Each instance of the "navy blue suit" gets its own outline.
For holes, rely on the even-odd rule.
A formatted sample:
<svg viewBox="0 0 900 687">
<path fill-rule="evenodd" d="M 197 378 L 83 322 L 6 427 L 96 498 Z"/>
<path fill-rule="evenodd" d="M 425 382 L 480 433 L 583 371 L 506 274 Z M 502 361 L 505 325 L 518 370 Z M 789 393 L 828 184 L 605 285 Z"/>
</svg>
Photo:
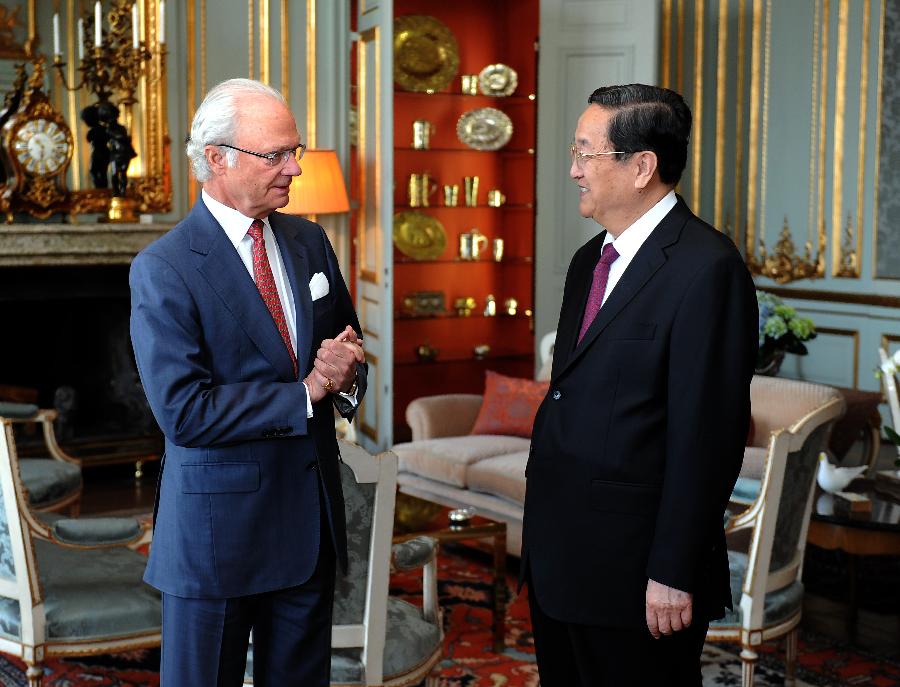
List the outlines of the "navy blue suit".
<svg viewBox="0 0 900 687">
<path fill-rule="evenodd" d="M 251 277 L 224 231 L 200 200 L 186 219 L 138 255 L 131 268 L 132 310 L 131 333 L 138 368 L 150 406 L 166 438 L 153 543 L 144 580 L 173 598 L 221 600 L 265 594 L 309 583 L 320 563 L 320 546 L 346 569 L 346 538 L 332 406 L 332 395 L 314 405 L 314 416 L 307 420 L 307 396 L 303 384 L 295 378 L 289 353 Z M 331 246 L 318 224 L 274 212 L 269 218 L 293 293 L 297 327 L 297 354 L 301 380 L 311 370 L 320 341 L 336 336 L 349 323 L 359 333 L 361 329 Z M 321 271 L 329 281 L 330 293 L 312 302 L 309 279 Z M 359 399 L 366 388 L 366 368 L 358 367 Z M 354 408 L 338 401 L 338 409 L 349 417 Z"/>
</svg>

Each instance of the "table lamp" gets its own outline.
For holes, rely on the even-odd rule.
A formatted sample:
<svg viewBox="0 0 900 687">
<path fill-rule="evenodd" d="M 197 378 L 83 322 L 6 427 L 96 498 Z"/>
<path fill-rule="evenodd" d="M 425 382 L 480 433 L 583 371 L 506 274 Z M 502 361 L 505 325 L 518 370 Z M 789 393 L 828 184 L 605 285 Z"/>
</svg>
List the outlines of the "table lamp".
<svg viewBox="0 0 900 687">
<path fill-rule="evenodd" d="M 349 203 L 346 188 L 337 156 L 335 150 L 309 149 L 305 153 L 300 163 L 302 174 L 293 178 L 290 190 L 289 204 L 281 211 L 289 214 L 308 216 L 318 214 L 343 213 L 349 211 Z"/>
</svg>

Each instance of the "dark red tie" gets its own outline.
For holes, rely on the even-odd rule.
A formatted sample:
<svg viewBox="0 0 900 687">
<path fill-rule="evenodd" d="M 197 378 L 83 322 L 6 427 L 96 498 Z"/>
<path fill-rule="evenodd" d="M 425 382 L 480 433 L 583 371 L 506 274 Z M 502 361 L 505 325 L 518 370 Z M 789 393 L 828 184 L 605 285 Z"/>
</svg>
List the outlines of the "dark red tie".
<svg viewBox="0 0 900 687">
<path fill-rule="evenodd" d="M 578 340 L 579 345 L 594 320 L 601 307 L 607 284 L 611 265 L 619 256 L 612 243 L 608 243 L 603 247 L 601 256 L 594 270 L 592 283 L 585 310 Z"/>
<path fill-rule="evenodd" d="M 298 374 L 298 362 L 291 342 L 290 335 L 285 317 L 266 250 L 264 236 L 264 225 L 261 220 L 257 219 L 252 222 L 248 232 L 253 241 L 252 250 L 254 279 L 259 292 L 275 323 L 289 353 L 292 362 L 295 378 Z"/>
</svg>

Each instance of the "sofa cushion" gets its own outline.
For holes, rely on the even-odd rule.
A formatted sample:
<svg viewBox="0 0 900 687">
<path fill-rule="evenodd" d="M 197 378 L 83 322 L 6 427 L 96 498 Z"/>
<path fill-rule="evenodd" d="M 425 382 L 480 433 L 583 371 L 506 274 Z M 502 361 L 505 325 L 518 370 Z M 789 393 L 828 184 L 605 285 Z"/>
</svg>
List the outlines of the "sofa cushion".
<svg viewBox="0 0 900 687">
<path fill-rule="evenodd" d="M 486 382 L 483 402 L 471 433 L 475 435 L 491 434 L 496 435 L 510 435 L 530 438 L 536 413 L 549 388 L 549 382 L 521 378 L 509 377 L 490 371 L 485 371 Z"/>
<path fill-rule="evenodd" d="M 469 489 L 487 493 L 506 498 L 520 504 L 524 503 L 525 493 L 525 470 L 528 457 L 528 450 L 487 459 L 480 461 L 469 466 L 467 470 L 467 478 Z"/>
<path fill-rule="evenodd" d="M 521 437 L 485 435 L 471 435 L 462 437 L 448 437 L 397 444 L 391 449 L 398 455 L 400 471 L 413 473 L 437 481 L 461 487 L 467 487 L 467 466 L 497 456 L 528 450 L 529 440 Z"/>
</svg>

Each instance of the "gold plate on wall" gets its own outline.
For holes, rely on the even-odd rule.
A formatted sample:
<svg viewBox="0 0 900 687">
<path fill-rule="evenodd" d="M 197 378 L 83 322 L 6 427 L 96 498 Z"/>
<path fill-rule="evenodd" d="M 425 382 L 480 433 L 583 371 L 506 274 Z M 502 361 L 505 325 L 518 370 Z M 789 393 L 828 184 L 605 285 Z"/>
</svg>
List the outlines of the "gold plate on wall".
<svg viewBox="0 0 900 687">
<path fill-rule="evenodd" d="M 466 145 L 474 149 L 491 151 L 499 149 L 508 143 L 513 133 L 513 124 L 509 117 L 501 111 L 494 108 L 480 108 L 466 112 L 459 118 L 456 129 L 459 140 Z"/>
<path fill-rule="evenodd" d="M 433 217 L 416 211 L 408 211 L 395 214 L 393 220 L 393 241 L 400 252 L 407 256 L 417 260 L 430 260 L 438 258 L 444 251 L 446 244 L 446 232 L 440 221 Z"/>
<path fill-rule="evenodd" d="M 455 37 L 448 27 L 437 19 L 426 15 L 403 15 L 395 18 L 393 46 L 394 56 L 394 81 L 405 90 L 416 92 L 432 92 L 442 90 L 448 86 L 456 75 L 459 67 L 459 52 Z"/>
</svg>

